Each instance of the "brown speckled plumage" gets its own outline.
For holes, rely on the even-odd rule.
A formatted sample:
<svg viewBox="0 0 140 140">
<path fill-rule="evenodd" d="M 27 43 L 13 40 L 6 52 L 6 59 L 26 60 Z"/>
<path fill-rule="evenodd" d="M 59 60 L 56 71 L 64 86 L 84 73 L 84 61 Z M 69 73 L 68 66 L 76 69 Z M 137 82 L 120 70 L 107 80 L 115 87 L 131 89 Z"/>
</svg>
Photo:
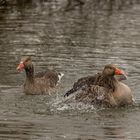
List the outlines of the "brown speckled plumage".
<svg viewBox="0 0 140 140">
<path fill-rule="evenodd" d="M 114 76 L 116 71 L 121 73 L 117 73 L 119 74 L 124 74 L 121 70 L 117 69 L 114 65 L 111 64 L 107 65 L 106 65 L 102 73 L 98 73 L 93 76 L 90 76 L 79 79 L 73 86 L 71 90 L 68 91 L 65 95 L 65 96 L 69 96 L 71 94 L 76 93 L 75 95 L 75 99 L 76 101 L 90 104 L 108 107 L 120 106 L 130 104 L 132 103 L 132 96 L 131 91 L 128 86 L 117 80 Z"/>
</svg>

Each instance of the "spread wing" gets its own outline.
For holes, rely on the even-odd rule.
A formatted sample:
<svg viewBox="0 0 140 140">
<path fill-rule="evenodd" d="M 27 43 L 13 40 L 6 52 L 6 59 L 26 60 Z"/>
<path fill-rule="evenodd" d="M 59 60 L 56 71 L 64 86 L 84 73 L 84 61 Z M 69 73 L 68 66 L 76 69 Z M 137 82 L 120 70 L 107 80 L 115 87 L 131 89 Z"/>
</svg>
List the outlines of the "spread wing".
<svg viewBox="0 0 140 140">
<path fill-rule="evenodd" d="M 74 83 L 72 88 L 64 94 L 64 97 L 69 96 L 70 94 L 74 94 L 73 93 L 78 91 L 79 90 L 84 89 L 88 87 L 89 87 L 94 84 L 96 79 L 97 79 L 98 75 L 101 75 L 99 73 L 93 76 L 89 76 L 78 79 L 78 81 Z"/>
</svg>

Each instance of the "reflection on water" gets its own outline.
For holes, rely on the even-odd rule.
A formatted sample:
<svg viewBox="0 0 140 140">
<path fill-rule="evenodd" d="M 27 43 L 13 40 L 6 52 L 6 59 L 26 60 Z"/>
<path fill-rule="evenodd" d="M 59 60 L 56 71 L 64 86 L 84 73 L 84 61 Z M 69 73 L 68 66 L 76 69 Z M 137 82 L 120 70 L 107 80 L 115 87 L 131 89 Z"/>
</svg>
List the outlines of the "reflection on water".
<svg viewBox="0 0 140 140">
<path fill-rule="evenodd" d="M 82 4 L 75 0 L 68 1 L 60 0 L 44 1 L 46 0 L 32 0 L 27 3 L 10 3 L 7 7 L 1 6 L 0 9 L 0 90 L 0 111 L 1 115 L 0 120 L 0 139 L 31 139 L 52 140 L 65 139 L 122 139 L 122 140 L 129 139 L 140 139 L 139 128 L 139 101 L 140 65 L 140 50 L 139 46 L 140 42 L 140 19 L 139 15 L 140 9 L 139 1 L 125 0 L 94 0 L 96 1 L 87 0 Z M 95 110 L 95 108 L 90 106 L 84 106 L 80 104 L 73 104 L 72 106 L 63 102 L 63 93 L 71 87 L 72 83 L 80 77 L 87 75 L 90 75 L 102 70 L 103 66 L 108 63 L 114 63 L 126 71 L 129 78 L 126 82 L 131 88 L 137 102 L 137 107 L 126 108 L 111 110 Z M 21 55 L 31 55 L 34 62 L 36 71 L 40 71 L 46 68 L 53 68 L 64 73 L 66 76 L 62 79 L 62 83 L 57 94 L 52 97 L 48 96 L 25 96 L 20 86 L 24 80 L 24 73 L 20 74 L 16 73 L 15 69 Z"/>
<path fill-rule="evenodd" d="M 40 130 L 41 132 L 39 132 L 38 128 L 40 129 L 40 124 L 39 126 L 36 122 L 36 126 L 33 122 L 29 122 L 23 121 L 23 123 L 20 119 L 20 121 L 16 120 L 0 120 L 0 138 L 3 139 L 18 139 L 16 140 L 21 139 L 37 139 L 38 137 L 42 137 L 42 132 L 44 130 Z"/>
<path fill-rule="evenodd" d="M 126 139 L 126 137 L 123 131 L 123 130 L 120 126 L 118 127 L 113 127 L 115 126 L 111 127 L 110 126 L 108 127 L 104 127 L 104 131 L 105 135 L 108 139 L 116 138 L 121 139 Z"/>
</svg>

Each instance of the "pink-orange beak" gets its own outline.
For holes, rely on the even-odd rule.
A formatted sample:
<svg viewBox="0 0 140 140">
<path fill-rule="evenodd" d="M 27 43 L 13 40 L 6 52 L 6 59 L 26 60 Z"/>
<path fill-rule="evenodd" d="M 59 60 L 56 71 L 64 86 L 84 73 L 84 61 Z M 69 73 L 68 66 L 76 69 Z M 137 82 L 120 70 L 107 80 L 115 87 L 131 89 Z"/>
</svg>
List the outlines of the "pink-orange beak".
<svg viewBox="0 0 140 140">
<path fill-rule="evenodd" d="M 115 75 L 123 75 L 125 73 L 123 71 L 117 68 L 115 70 Z"/>
<path fill-rule="evenodd" d="M 117 68 L 115 70 L 115 75 L 123 75 L 125 77 L 122 79 L 127 79 L 127 76 L 124 71 Z"/>
<path fill-rule="evenodd" d="M 17 66 L 16 70 L 19 72 L 23 70 L 24 69 L 24 65 L 23 62 L 19 62 L 21 63 Z"/>
</svg>

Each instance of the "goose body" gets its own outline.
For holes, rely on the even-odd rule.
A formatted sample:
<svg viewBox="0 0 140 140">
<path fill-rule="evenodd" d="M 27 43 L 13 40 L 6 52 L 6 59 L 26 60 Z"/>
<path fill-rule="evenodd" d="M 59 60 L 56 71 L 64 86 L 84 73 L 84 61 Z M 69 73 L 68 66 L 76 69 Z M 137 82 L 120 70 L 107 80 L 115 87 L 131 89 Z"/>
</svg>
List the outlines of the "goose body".
<svg viewBox="0 0 140 140">
<path fill-rule="evenodd" d="M 58 73 L 57 71 L 53 70 L 48 70 L 43 72 L 39 72 L 35 74 L 34 73 L 34 67 L 32 63 L 31 58 L 27 56 L 28 57 L 22 57 L 20 62 L 17 68 L 17 71 L 20 71 L 24 69 L 26 74 L 26 76 L 23 88 L 24 88 L 24 92 L 27 94 L 33 94 L 31 95 L 40 94 L 50 94 L 56 87 L 59 83 L 63 75 L 62 73 Z"/>
<path fill-rule="evenodd" d="M 115 76 L 116 75 L 121 75 L 125 76 L 124 72 L 115 66 L 111 64 L 107 65 L 106 65 L 102 72 L 102 73 L 95 74 L 95 75 L 89 78 L 83 78 L 87 80 L 84 81 L 84 79 L 78 88 L 74 88 L 79 84 L 79 80 L 80 82 L 82 78 L 79 79 L 68 92 L 64 95 L 65 97 L 75 93 L 75 100 L 79 102 L 83 102 L 86 103 L 91 104 L 108 107 L 122 106 L 132 104 L 132 102 L 133 102 L 131 89 L 125 84 L 118 80 Z"/>
</svg>

